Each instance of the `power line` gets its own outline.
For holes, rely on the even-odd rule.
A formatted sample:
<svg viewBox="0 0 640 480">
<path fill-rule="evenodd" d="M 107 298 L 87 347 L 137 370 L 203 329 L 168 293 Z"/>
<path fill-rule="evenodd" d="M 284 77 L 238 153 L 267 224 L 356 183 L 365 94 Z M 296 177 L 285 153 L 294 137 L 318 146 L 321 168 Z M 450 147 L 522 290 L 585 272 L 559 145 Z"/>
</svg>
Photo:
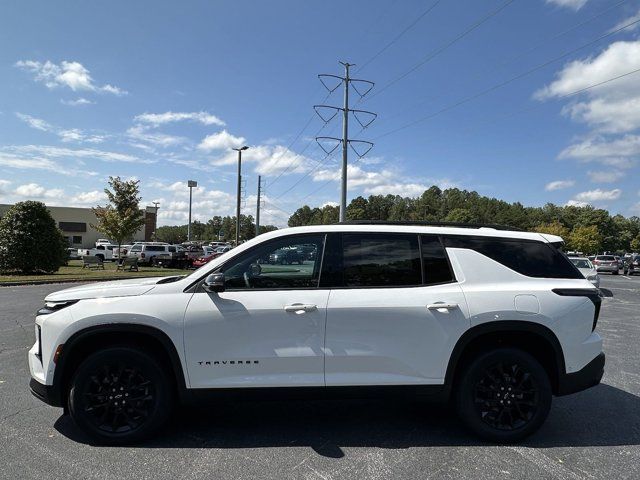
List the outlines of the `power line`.
<svg viewBox="0 0 640 480">
<path fill-rule="evenodd" d="M 403 36 L 416 25 L 439 4 L 441 0 L 437 0 L 430 6 L 420 15 L 404 29 L 375 54 L 360 66 L 357 70 L 357 72 L 360 72 L 376 59 L 389 48 L 399 40 Z"/>
<path fill-rule="evenodd" d="M 382 138 L 433 118 L 462 105 L 492 92 L 556 62 L 565 58 L 604 39 L 616 34 L 616 33 L 640 22 L 640 19 L 629 23 L 624 26 L 601 36 L 572 50 L 528 70 L 524 72 L 472 95 L 464 98 L 433 113 L 386 132 L 376 137 L 375 140 Z"/>
<path fill-rule="evenodd" d="M 630 0 L 623 0 L 603 10 L 587 19 L 576 24 L 541 41 L 493 66 L 491 70 L 485 69 L 480 70 L 471 76 L 465 76 L 464 80 L 468 81 L 477 79 L 481 77 L 489 71 L 493 72 L 497 68 L 507 65 L 523 57 L 536 50 L 547 43 L 563 36 L 580 27 L 585 25 L 619 7 Z M 407 110 L 415 110 L 429 101 L 442 95 L 442 91 L 437 95 L 430 95 L 415 103 L 393 114 L 385 116 L 387 122 L 392 119 L 407 113 Z"/>
<path fill-rule="evenodd" d="M 430 53 L 425 58 L 405 72 L 388 83 L 368 99 L 374 98 L 421 67 L 439 55 L 489 20 L 495 16 L 515 1 L 516 0 L 508 0 L 508 1 L 475 22 L 466 29 L 444 45 Z"/>
</svg>

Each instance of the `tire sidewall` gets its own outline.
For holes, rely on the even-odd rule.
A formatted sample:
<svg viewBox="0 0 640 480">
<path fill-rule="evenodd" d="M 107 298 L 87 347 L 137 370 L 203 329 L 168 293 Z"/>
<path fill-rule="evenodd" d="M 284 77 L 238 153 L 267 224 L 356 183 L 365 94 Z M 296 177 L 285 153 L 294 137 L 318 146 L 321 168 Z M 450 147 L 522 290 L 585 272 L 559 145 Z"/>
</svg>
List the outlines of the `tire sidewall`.
<svg viewBox="0 0 640 480">
<path fill-rule="evenodd" d="M 507 444 L 519 441 L 535 432 L 544 422 L 550 410 L 552 398 L 552 391 L 550 381 L 547 373 L 537 360 L 527 353 L 517 349 L 503 348 L 494 350 L 480 355 L 470 362 L 461 376 L 455 394 L 456 409 L 460 418 L 465 424 L 469 428 L 482 438 L 488 441 Z M 526 424 L 518 429 L 506 431 L 494 428 L 482 421 L 476 409 L 473 398 L 475 386 L 482 377 L 486 369 L 502 360 L 502 362 L 515 361 L 530 373 L 539 391 L 539 399 L 538 408 L 533 418 Z"/>
<path fill-rule="evenodd" d="M 173 389 L 163 367 L 153 355 L 135 348 L 127 346 L 108 347 L 91 355 L 84 360 L 72 377 L 68 398 L 68 410 L 74 423 L 93 440 L 100 444 L 113 445 L 128 444 L 137 442 L 147 438 L 165 424 L 173 407 Z M 88 415 L 84 413 L 84 403 L 81 393 L 85 382 L 89 382 L 89 376 L 107 362 L 123 363 L 128 366 L 134 366 L 142 372 L 147 379 L 153 383 L 156 399 L 155 407 L 146 422 L 133 431 L 115 434 L 102 431 L 92 423 Z"/>
</svg>

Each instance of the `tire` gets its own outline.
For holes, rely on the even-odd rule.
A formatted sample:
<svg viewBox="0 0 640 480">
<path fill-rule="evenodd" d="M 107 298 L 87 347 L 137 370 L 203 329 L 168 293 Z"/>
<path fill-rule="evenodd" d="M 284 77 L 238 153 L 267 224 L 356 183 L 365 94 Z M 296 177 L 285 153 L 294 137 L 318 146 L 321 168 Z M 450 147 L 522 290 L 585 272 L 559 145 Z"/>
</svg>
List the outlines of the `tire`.
<svg viewBox="0 0 640 480">
<path fill-rule="evenodd" d="M 138 349 L 127 346 L 114 346 L 99 351 L 91 355 L 82 362 L 71 380 L 68 398 L 68 410 L 75 425 L 97 443 L 108 445 L 132 444 L 146 439 L 164 425 L 170 415 L 174 402 L 172 384 L 163 372 L 166 371 L 154 357 Z M 123 408 L 123 404 L 132 398 L 136 399 Z"/>
<path fill-rule="evenodd" d="M 612 272 L 614 276 L 615 275 L 618 275 L 619 273 L 619 271 L 615 270 L 617 271 Z"/>
<path fill-rule="evenodd" d="M 546 419 L 551 406 L 552 392 L 548 375 L 539 362 L 526 352 L 510 348 L 500 348 L 480 355 L 471 361 L 462 373 L 456 386 L 455 397 L 456 410 L 463 423 L 472 431 L 480 437 L 491 442 L 507 444 L 517 442 L 537 431 Z M 515 402 L 513 407 L 504 405 L 509 402 Z"/>
<path fill-rule="evenodd" d="M 96 257 L 100 259 L 100 260 L 104 262 L 104 255 L 100 254 L 97 254 Z"/>
</svg>

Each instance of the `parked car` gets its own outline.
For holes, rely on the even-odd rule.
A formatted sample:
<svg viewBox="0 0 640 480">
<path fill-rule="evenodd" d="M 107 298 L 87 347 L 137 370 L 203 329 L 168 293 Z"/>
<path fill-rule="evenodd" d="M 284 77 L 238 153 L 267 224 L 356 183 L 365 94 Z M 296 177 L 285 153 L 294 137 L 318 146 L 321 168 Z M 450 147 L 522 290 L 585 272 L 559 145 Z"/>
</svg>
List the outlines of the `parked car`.
<svg viewBox="0 0 640 480">
<path fill-rule="evenodd" d="M 95 243 L 96 248 L 97 247 L 101 245 L 113 245 L 113 242 L 108 239 L 107 239 L 101 238 L 103 239 L 97 239 Z"/>
<path fill-rule="evenodd" d="M 129 251 L 133 245 L 129 244 L 124 244 L 119 247 L 115 246 L 112 252 L 112 256 L 114 259 L 118 259 L 127 257 Z"/>
<path fill-rule="evenodd" d="M 617 256 L 614 256 L 618 264 L 618 270 L 623 269 L 624 265 L 624 261 L 623 257 L 619 256 L 615 255 Z"/>
<path fill-rule="evenodd" d="M 296 249 L 281 249 L 274 252 L 269 255 L 268 260 L 270 264 L 282 264 L 282 265 L 295 263 L 302 264 L 304 260 L 302 254 Z"/>
<path fill-rule="evenodd" d="M 182 269 L 191 267 L 193 262 L 188 256 L 185 248 L 180 245 L 169 245 L 167 248 L 167 252 L 160 253 L 152 257 L 152 265 L 158 267 L 175 268 Z"/>
<path fill-rule="evenodd" d="M 210 253 L 210 254 L 205 255 L 198 258 L 192 261 L 192 266 L 195 268 L 199 268 L 204 265 L 206 264 L 215 258 L 214 253 Z"/>
<path fill-rule="evenodd" d="M 600 278 L 595 267 L 589 259 L 585 257 L 569 257 L 569 259 L 583 275 L 586 279 L 590 281 L 596 288 L 599 288 L 600 282 Z"/>
<path fill-rule="evenodd" d="M 640 272 L 640 254 L 635 256 L 629 257 L 623 268 L 623 273 L 626 275 L 633 275 Z"/>
<path fill-rule="evenodd" d="M 68 260 L 77 260 L 81 258 L 81 257 L 78 253 L 78 249 L 70 247 L 66 249 L 67 255 Z"/>
<path fill-rule="evenodd" d="M 619 268 L 618 263 L 615 257 L 611 255 L 597 255 L 592 263 L 595 265 L 597 272 L 608 272 L 616 276 L 619 272 Z"/>
<path fill-rule="evenodd" d="M 32 393 L 42 400 L 67 411 L 76 426 L 96 443 L 130 444 L 155 434 L 169 417 L 175 402 L 198 403 L 224 393 L 243 395 L 307 393 L 310 398 L 356 392 L 360 395 L 415 393 L 453 405 L 465 425 L 482 438 L 502 444 L 519 441 L 540 427 L 550 411 L 553 395 L 567 395 L 600 383 L 606 362 L 597 328 L 601 299 L 599 293 L 558 249 L 563 239 L 552 235 L 491 229 L 354 223 L 282 229 L 260 235 L 185 277 L 147 278 L 83 285 L 49 294 L 36 317 L 35 342 L 28 355 Z M 284 269 L 258 263 L 259 258 L 314 243 L 319 254 L 302 268 Z M 589 421 L 574 410 L 572 422 Z"/>
<path fill-rule="evenodd" d="M 118 246 L 107 244 L 100 244 L 93 248 L 89 249 L 78 249 L 77 253 L 79 257 L 90 256 L 94 256 L 99 258 L 103 261 L 114 261 L 113 250 Z"/>
<path fill-rule="evenodd" d="M 232 249 L 232 247 L 228 245 L 224 245 L 226 246 L 220 246 L 216 248 L 212 254 L 212 258 L 216 258 Z"/>
<path fill-rule="evenodd" d="M 135 243 L 130 249 L 128 253 L 129 256 L 134 256 L 138 258 L 138 264 L 144 264 L 151 265 L 155 256 L 161 254 L 169 253 L 172 250 L 168 247 L 173 247 L 173 251 L 175 251 L 175 247 L 163 242 L 146 242 L 142 243 Z"/>
</svg>

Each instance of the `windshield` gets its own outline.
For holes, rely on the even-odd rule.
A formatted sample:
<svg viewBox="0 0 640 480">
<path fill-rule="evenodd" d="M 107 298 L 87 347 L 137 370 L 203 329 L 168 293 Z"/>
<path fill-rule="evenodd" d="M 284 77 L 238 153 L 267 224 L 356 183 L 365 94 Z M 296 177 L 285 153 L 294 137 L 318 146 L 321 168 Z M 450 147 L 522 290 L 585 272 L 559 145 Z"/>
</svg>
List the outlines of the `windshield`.
<svg viewBox="0 0 640 480">
<path fill-rule="evenodd" d="M 591 263 L 588 259 L 584 258 L 570 258 L 571 261 L 577 268 L 592 269 L 593 267 Z"/>
<path fill-rule="evenodd" d="M 606 255 L 596 256 L 596 260 L 607 261 L 615 261 L 615 257 L 613 256 Z"/>
</svg>

